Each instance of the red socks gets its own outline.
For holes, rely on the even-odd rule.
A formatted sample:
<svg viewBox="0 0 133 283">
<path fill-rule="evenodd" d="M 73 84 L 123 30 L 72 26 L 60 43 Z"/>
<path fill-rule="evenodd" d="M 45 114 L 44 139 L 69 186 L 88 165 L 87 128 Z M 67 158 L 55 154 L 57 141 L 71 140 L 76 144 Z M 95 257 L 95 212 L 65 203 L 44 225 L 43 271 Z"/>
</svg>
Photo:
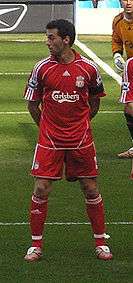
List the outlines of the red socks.
<svg viewBox="0 0 133 283">
<path fill-rule="evenodd" d="M 45 199 L 41 199 L 33 195 L 32 198 L 32 200 L 30 212 L 30 224 L 32 236 L 32 246 L 37 247 L 42 247 L 42 236 L 43 232 L 44 224 L 46 220 L 48 207 L 48 198 L 46 197 Z"/>
<path fill-rule="evenodd" d="M 42 247 L 42 240 L 43 234 L 44 224 L 46 220 L 48 207 L 48 198 L 43 199 L 37 198 L 37 197 L 33 195 L 32 197 L 32 201 L 30 213 L 30 224 L 32 235 L 32 246 L 37 247 Z M 105 245 L 106 245 L 104 236 L 105 234 L 105 229 L 104 210 L 103 201 L 101 196 L 100 194 L 94 199 L 86 199 L 86 208 L 87 214 L 91 223 L 93 232 L 94 234 L 95 242 L 96 246 Z"/>
<path fill-rule="evenodd" d="M 101 196 L 100 194 L 94 199 L 86 199 L 86 208 L 87 214 L 90 220 L 92 227 L 93 232 L 94 234 L 95 242 L 96 246 L 105 245 L 105 238 L 104 240 L 105 228 L 104 211 L 103 201 Z"/>
</svg>

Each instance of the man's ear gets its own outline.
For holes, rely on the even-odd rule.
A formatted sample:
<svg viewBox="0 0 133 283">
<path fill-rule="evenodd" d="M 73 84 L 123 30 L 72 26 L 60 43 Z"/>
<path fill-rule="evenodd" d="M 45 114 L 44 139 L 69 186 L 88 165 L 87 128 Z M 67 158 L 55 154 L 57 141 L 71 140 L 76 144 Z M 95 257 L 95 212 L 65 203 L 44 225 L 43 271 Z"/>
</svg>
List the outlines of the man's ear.
<svg viewBox="0 0 133 283">
<path fill-rule="evenodd" d="M 70 38 L 71 37 L 67 36 L 63 39 L 64 44 L 68 45 L 70 42 Z"/>
</svg>

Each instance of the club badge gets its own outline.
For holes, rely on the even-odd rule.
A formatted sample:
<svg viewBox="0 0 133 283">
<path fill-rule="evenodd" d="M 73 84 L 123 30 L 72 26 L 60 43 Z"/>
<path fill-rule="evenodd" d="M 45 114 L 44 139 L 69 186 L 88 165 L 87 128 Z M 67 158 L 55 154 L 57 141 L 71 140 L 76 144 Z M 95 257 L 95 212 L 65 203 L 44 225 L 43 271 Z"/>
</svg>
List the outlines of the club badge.
<svg viewBox="0 0 133 283">
<path fill-rule="evenodd" d="M 79 89 L 80 88 L 84 87 L 84 77 L 80 76 L 79 75 L 76 79 L 76 85 Z"/>
</svg>

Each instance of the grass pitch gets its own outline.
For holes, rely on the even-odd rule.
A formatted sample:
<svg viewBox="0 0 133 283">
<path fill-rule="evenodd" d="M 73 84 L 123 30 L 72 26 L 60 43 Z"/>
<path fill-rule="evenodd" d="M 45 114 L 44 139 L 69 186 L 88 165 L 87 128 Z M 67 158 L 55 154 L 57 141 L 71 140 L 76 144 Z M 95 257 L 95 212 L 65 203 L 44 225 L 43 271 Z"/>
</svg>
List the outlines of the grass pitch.
<svg viewBox="0 0 133 283">
<path fill-rule="evenodd" d="M 1 182 L 0 215 L 0 238 L 1 245 L 0 268 L 0 282 L 3 283 L 9 282 L 14 283 L 48 282 L 95 283 L 133 283 L 133 266 L 132 259 L 133 255 L 132 240 L 133 227 L 132 214 L 133 185 L 129 177 L 131 164 L 130 160 L 118 160 L 115 154 L 131 146 L 131 142 L 122 112 L 122 105 L 118 103 L 118 98 L 120 94 L 120 89 L 116 82 L 101 70 L 102 75 L 106 91 L 108 95 L 102 99 L 100 111 L 110 111 L 107 113 L 100 112 L 93 121 L 93 129 L 97 151 L 97 155 L 101 174 L 99 177 L 99 186 L 104 199 L 107 225 L 107 231 L 111 237 L 108 243 L 112 250 L 115 258 L 109 262 L 102 262 L 97 260 L 94 255 L 93 240 L 90 225 L 85 224 L 87 220 L 85 213 L 83 196 L 80 191 L 78 182 L 73 183 L 69 183 L 63 180 L 54 184 L 54 189 L 49 201 L 49 211 L 46 228 L 45 238 L 44 255 L 43 260 L 37 263 L 28 264 L 22 259 L 25 253 L 30 244 L 30 232 L 27 224 L 28 220 L 28 210 L 30 198 L 32 193 L 33 179 L 29 176 L 29 172 L 32 160 L 37 137 L 37 128 L 28 113 L 22 113 L 27 111 L 26 104 L 22 97 L 22 95 L 28 75 L 36 62 L 49 54 L 42 41 L 43 35 L 35 35 L 2 35 L 0 43 L 0 77 L 1 81 L 0 100 L 0 131 L 1 135 L 0 142 L 0 178 Z M 96 37 L 82 36 L 81 40 L 89 46 L 104 61 L 112 66 L 111 49 L 111 42 L 109 37 Z M 35 42 L 15 42 L 16 39 L 39 40 Z"/>
</svg>

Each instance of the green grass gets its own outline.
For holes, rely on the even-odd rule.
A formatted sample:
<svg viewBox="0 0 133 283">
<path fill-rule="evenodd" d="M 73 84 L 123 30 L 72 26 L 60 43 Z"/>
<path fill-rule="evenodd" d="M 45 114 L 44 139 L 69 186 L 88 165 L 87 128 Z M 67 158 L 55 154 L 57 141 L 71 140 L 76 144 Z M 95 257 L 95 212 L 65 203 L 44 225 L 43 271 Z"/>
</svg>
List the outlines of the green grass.
<svg viewBox="0 0 133 283">
<path fill-rule="evenodd" d="M 98 162 L 100 167 L 99 186 L 104 199 L 106 217 L 107 227 L 107 231 L 111 236 L 109 243 L 112 249 L 115 258 L 109 262 L 101 262 L 96 259 L 94 253 L 94 244 L 90 225 L 46 225 L 44 256 L 42 261 L 32 264 L 28 264 L 22 259 L 25 253 L 30 244 L 30 233 L 28 225 L 23 225 L 5 226 L 0 224 L 0 241 L 1 245 L 0 268 L 0 282 L 4 283 L 8 282 L 15 283 L 49 282 L 94 283 L 133 283 L 132 242 L 132 225 L 115 225 L 110 223 L 123 221 L 128 222 L 132 221 L 132 201 L 133 197 L 132 182 L 128 177 L 130 172 L 131 164 L 131 160 L 121 160 L 117 159 L 116 154 L 120 151 L 130 147 L 130 139 L 124 117 L 121 113 L 99 113 L 92 123 L 97 151 Z M 0 223 L 28 222 L 28 209 L 33 187 L 33 179 L 29 174 L 37 137 L 37 128 L 33 122 L 29 114 L 17 114 L 11 115 L 0 114 L 0 173 L 1 187 L 0 210 Z M 7 44 L 7 40 L 16 38 L 25 39 L 41 39 L 42 35 L 11 35 L 8 37 L 2 35 L 0 42 L 0 49 L 1 59 L 0 72 L 30 72 L 34 64 L 44 56 L 48 56 L 48 52 L 42 42 L 30 43 L 11 42 Z M 54 188 L 49 201 L 49 210 L 47 223 L 64 222 L 78 222 L 82 223 L 87 222 L 84 206 L 84 200 L 80 190 L 78 182 L 70 183 L 63 180 L 54 184 Z M 26 104 L 22 97 L 22 95 L 28 75 L 2 75 L 1 77 L 0 106 L 0 112 L 11 111 L 15 112 L 20 111 L 27 111 Z M 107 95 L 102 101 L 100 110 L 122 110 L 122 106 L 118 102 L 118 98 L 120 94 L 120 89 L 116 82 L 103 72 L 102 73 Z M 112 60 L 110 51 L 110 38 L 105 36 L 96 38 L 83 36 L 80 38 L 98 54 L 106 62 L 112 65 Z"/>
</svg>

